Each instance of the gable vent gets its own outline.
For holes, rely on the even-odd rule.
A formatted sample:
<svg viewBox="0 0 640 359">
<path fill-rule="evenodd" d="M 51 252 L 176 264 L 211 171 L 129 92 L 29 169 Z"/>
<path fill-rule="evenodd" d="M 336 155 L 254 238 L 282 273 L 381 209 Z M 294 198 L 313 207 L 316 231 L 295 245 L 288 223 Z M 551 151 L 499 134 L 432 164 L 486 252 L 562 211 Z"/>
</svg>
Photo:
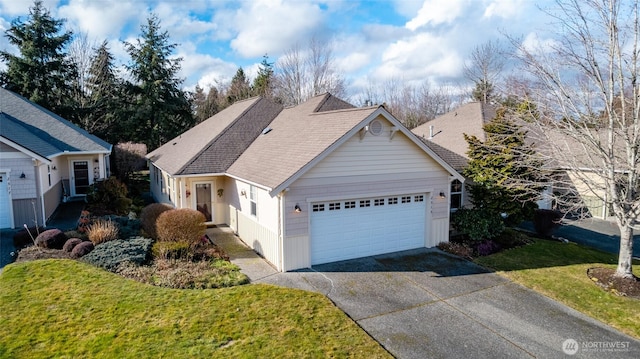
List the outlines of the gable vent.
<svg viewBox="0 0 640 359">
<path fill-rule="evenodd" d="M 372 135 L 377 136 L 381 134 L 383 130 L 383 126 L 382 122 L 376 119 L 376 120 L 371 121 L 368 127 L 369 127 L 369 131 Z"/>
</svg>

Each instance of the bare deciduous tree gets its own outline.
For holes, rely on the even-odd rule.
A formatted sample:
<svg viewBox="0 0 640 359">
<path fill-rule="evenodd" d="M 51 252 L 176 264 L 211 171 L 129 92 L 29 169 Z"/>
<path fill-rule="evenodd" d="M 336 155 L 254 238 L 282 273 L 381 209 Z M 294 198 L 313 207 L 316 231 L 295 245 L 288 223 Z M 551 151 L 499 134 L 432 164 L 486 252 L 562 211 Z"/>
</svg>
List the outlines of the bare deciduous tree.
<svg viewBox="0 0 640 359">
<path fill-rule="evenodd" d="M 465 76 L 475 84 L 475 88 L 473 94 L 474 99 L 484 102 L 490 101 L 493 92 L 504 67 L 505 59 L 503 52 L 499 43 L 494 41 L 489 41 L 474 48 L 467 63 L 464 64 L 463 71 Z"/>
<path fill-rule="evenodd" d="M 337 68 L 333 56 L 333 51 L 329 43 L 314 37 L 310 41 L 306 50 L 297 44 L 288 49 L 275 65 L 275 79 L 274 90 L 275 96 L 286 105 L 298 105 L 311 97 L 325 92 L 329 92 L 338 97 L 343 98 L 346 94 L 345 80 Z"/>
<path fill-rule="evenodd" d="M 640 86 L 638 79 L 640 62 L 639 52 L 640 24 L 638 1 L 594 0 L 557 0 L 557 7 L 549 12 L 559 23 L 558 40 L 545 42 L 535 47 L 518 42 L 517 56 L 522 60 L 534 86 L 528 91 L 527 98 L 536 104 L 536 115 L 527 117 L 536 128 L 533 132 L 540 136 L 541 151 L 549 156 L 551 167 L 562 170 L 563 178 L 554 178 L 555 201 L 575 209 L 584 207 L 584 197 L 567 195 L 588 191 L 590 196 L 599 200 L 615 219 L 620 231 L 620 248 L 616 276 L 630 278 L 632 274 L 633 231 L 640 212 Z"/>
</svg>

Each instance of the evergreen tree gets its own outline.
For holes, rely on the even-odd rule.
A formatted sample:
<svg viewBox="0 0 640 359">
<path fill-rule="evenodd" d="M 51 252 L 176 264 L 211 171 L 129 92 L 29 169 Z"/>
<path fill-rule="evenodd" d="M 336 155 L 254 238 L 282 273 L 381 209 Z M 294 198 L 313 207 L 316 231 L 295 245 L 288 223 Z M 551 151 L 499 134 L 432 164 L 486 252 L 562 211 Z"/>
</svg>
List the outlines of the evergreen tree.
<svg viewBox="0 0 640 359">
<path fill-rule="evenodd" d="M 114 58 L 109 49 L 105 40 L 95 51 L 91 62 L 87 79 L 85 85 L 87 90 L 88 104 L 84 115 L 81 122 L 84 128 L 111 143 L 123 142 L 127 140 L 127 136 L 122 129 L 122 123 L 124 118 L 126 118 L 126 112 L 123 108 L 125 103 L 124 98 L 122 82 L 117 76 L 114 66 Z"/>
<path fill-rule="evenodd" d="M 169 43 L 169 34 L 165 31 L 161 31 L 160 22 L 156 15 L 152 15 L 147 20 L 147 24 L 141 27 L 141 37 L 134 43 L 125 43 L 125 47 L 131 58 L 131 62 L 128 69 L 134 82 L 127 87 L 133 100 L 133 105 L 127 127 L 130 136 L 130 140 L 147 144 L 149 150 L 153 150 L 165 142 L 193 126 L 195 122 L 187 95 L 180 87 L 183 81 L 177 77 L 180 67 L 181 58 L 170 58 L 177 45 Z"/>
<path fill-rule="evenodd" d="M 240 67 L 232 79 L 230 86 L 227 92 L 227 103 L 231 104 L 237 101 L 245 99 L 251 97 L 251 87 L 242 67 Z"/>
<path fill-rule="evenodd" d="M 510 225 L 519 224 L 522 220 L 530 218 L 537 207 L 535 199 L 542 188 L 532 189 L 529 184 L 534 183 L 542 166 L 542 162 L 538 160 L 533 147 L 525 142 L 526 132 L 509 118 L 507 108 L 503 107 L 498 110 L 494 119 L 483 126 L 487 139 L 483 142 L 475 136 L 464 135 L 469 146 L 468 155 L 470 160 L 463 174 L 472 182 L 468 186 L 474 207 L 483 209 L 490 214 L 498 215 L 507 214 L 506 223 Z M 517 185 L 520 183 L 529 183 L 527 188 Z"/>
<path fill-rule="evenodd" d="M 254 96 L 261 96 L 267 98 L 273 97 L 273 75 L 274 77 L 273 63 L 268 62 L 268 56 L 264 54 L 263 60 L 259 66 L 258 73 L 252 84 L 252 91 Z"/>
<path fill-rule="evenodd" d="M 76 74 L 75 66 L 66 56 L 65 49 L 72 37 L 72 31 L 62 32 L 64 20 L 52 18 L 49 11 L 45 8 L 40 0 L 36 0 L 29 10 L 29 17 L 24 22 L 19 18 L 13 20 L 10 28 L 4 32 L 10 43 L 19 49 L 20 54 L 16 56 L 6 51 L 0 51 L 0 58 L 5 62 L 7 67 L 0 77 L 3 84 L 6 88 L 19 94 L 61 116 L 71 119 L 73 105 L 70 101 L 73 91 L 72 84 Z"/>
<path fill-rule="evenodd" d="M 209 118 L 219 112 L 223 108 L 223 104 L 220 103 L 220 99 L 219 92 L 216 87 L 210 87 L 209 91 L 206 95 L 203 89 L 197 84 L 196 87 L 193 100 L 194 114 L 198 123 L 203 121 Z"/>
</svg>

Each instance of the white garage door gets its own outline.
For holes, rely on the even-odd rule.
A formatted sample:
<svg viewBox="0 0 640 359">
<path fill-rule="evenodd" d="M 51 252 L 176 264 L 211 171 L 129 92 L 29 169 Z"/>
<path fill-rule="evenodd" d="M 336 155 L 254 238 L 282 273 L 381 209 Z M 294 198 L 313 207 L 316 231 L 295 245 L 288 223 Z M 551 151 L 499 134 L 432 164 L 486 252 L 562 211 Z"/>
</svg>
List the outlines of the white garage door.
<svg viewBox="0 0 640 359">
<path fill-rule="evenodd" d="M 426 228 L 426 193 L 394 196 L 376 197 L 311 203 L 311 259 L 313 265 L 410 249 L 424 247 Z"/>
<path fill-rule="evenodd" d="M 7 173 L 1 172 L 0 175 L 0 228 L 8 228 L 12 227 L 11 218 L 11 204 L 9 192 L 8 177 Z"/>
</svg>

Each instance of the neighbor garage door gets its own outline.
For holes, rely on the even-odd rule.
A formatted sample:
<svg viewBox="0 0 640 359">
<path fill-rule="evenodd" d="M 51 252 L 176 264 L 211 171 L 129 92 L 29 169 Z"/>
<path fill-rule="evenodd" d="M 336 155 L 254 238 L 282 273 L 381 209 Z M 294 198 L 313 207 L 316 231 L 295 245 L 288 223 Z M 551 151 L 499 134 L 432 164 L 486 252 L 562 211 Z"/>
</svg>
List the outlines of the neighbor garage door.
<svg viewBox="0 0 640 359">
<path fill-rule="evenodd" d="M 420 193 L 391 196 L 351 199 L 337 201 L 315 202 L 311 204 L 311 255 L 312 265 L 379 254 L 424 247 L 426 226 L 426 194 Z"/>
<path fill-rule="evenodd" d="M 4 172 L 0 172 L 0 228 L 8 228 L 12 227 L 11 218 L 11 201 L 9 192 L 8 175 Z"/>
</svg>

